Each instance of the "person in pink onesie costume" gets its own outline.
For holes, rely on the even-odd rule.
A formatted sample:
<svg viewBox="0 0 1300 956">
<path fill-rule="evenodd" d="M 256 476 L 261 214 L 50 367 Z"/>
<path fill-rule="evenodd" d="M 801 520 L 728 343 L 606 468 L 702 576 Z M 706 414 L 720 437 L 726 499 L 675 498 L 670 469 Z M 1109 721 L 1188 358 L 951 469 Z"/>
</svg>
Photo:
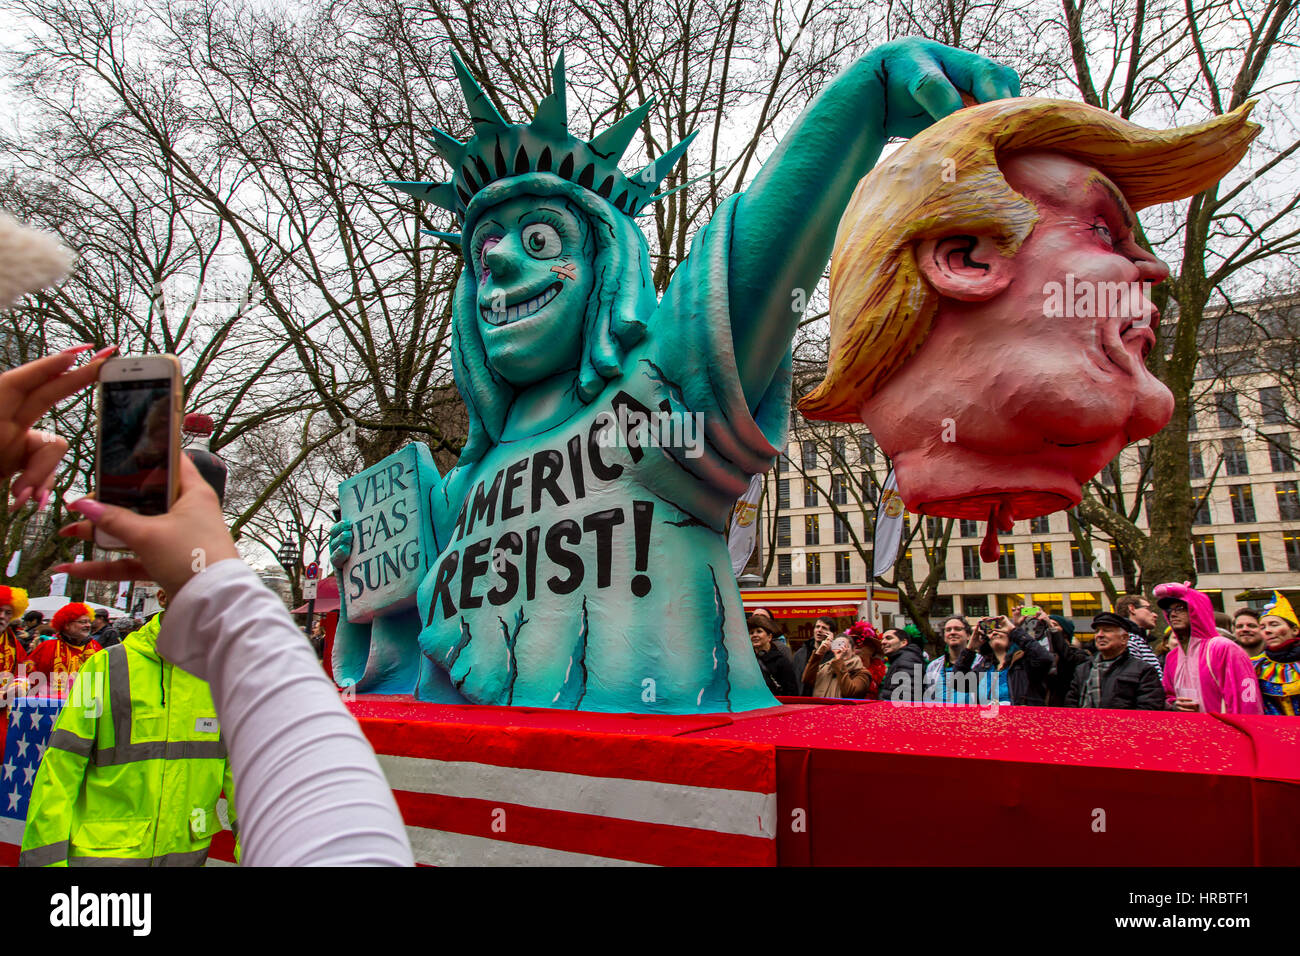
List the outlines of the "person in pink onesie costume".
<svg viewBox="0 0 1300 956">
<path fill-rule="evenodd" d="M 1257 676 L 1247 653 L 1233 641 L 1218 634 L 1215 625 L 1214 610 L 1208 597 L 1186 584 L 1166 583 L 1156 587 L 1154 594 L 1176 637 L 1165 663 L 1163 681 L 1169 706 L 1177 711 L 1246 714 L 1263 714 Z"/>
</svg>

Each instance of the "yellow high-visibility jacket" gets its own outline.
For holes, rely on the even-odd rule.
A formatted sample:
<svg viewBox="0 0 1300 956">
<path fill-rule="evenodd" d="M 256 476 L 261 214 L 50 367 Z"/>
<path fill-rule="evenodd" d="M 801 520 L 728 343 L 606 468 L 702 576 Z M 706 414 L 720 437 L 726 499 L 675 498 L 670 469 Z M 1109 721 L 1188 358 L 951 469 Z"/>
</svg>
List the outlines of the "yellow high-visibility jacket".
<svg viewBox="0 0 1300 956">
<path fill-rule="evenodd" d="M 96 653 L 83 666 L 56 722 L 33 785 L 19 865 L 176 866 L 204 864 L 212 837 L 222 829 L 216 807 L 224 788 L 232 829 L 236 829 L 232 778 L 208 684 L 160 657 L 155 647 L 162 617 L 160 613 L 117 645 Z"/>
</svg>

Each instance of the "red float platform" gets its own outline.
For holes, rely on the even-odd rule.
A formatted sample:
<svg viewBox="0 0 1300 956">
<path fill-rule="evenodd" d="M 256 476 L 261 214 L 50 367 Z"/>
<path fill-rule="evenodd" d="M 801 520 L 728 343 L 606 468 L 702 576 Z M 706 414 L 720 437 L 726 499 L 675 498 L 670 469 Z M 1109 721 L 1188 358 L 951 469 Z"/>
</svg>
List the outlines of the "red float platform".
<svg viewBox="0 0 1300 956">
<path fill-rule="evenodd" d="M 397 697 L 371 698 L 349 704 L 378 753 L 405 817 L 418 862 L 429 864 L 608 863 L 774 865 L 1295 865 L 1300 859 L 1300 722 L 1283 718 L 1031 708 L 964 708 L 792 700 L 777 708 L 750 713 L 675 717 L 567 712 L 524 708 L 433 705 Z"/>
</svg>

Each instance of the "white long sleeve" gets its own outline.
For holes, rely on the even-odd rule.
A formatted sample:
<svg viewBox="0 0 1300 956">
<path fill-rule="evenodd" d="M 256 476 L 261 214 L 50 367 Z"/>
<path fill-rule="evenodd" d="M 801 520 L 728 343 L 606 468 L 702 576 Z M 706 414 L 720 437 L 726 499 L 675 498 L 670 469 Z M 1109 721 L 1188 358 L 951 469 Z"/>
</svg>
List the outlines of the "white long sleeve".
<svg viewBox="0 0 1300 956">
<path fill-rule="evenodd" d="M 413 858 L 400 813 L 373 750 L 281 602 L 242 561 L 227 558 L 195 576 L 171 599 L 158 640 L 159 652 L 174 663 L 209 682 L 233 768 L 243 864 L 268 866 L 413 865 Z"/>
</svg>

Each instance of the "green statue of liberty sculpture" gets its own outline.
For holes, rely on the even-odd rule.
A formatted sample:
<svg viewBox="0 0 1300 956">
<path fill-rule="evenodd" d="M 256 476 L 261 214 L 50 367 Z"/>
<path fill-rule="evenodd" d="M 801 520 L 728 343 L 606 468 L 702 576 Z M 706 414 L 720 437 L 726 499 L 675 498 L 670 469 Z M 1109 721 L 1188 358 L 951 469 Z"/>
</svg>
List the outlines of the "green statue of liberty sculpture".
<svg viewBox="0 0 1300 956">
<path fill-rule="evenodd" d="M 748 639 L 745 619 L 722 533 L 733 503 L 783 447 L 789 418 L 791 341 L 799 320 L 795 290 L 812 290 L 828 262 L 837 224 L 855 187 L 891 137 L 910 136 L 963 105 L 962 93 L 981 101 L 1019 95 L 1015 72 L 973 54 L 913 38 L 877 48 L 844 71 L 809 105 L 747 189 L 726 199 L 698 235 L 660 300 L 652 284 L 648 244 L 632 218 L 657 198 L 656 187 L 689 146 L 690 136 L 636 174 L 625 176 L 617 165 L 652 104 L 638 108 L 588 142 L 568 132 L 562 57 L 552 87 L 530 124 L 507 124 L 460 60 L 455 63 L 475 130 L 467 143 L 434 129 L 429 140 L 452 172 L 449 182 L 391 184 L 452 214 L 457 228 L 438 235 L 461 246 L 466 265 L 455 293 L 452 352 L 456 381 L 470 416 L 468 437 L 456 466 L 440 478 L 423 448 L 404 465 L 382 463 L 340 488 L 344 511 L 418 486 L 424 496 L 415 517 L 396 511 L 336 524 L 330 541 L 346 609 L 335 640 L 335 678 L 364 692 L 413 694 L 426 700 L 626 712 L 679 713 L 747 711 L 776 703 Z M 414 521 L 423 537 L 389 559 L 384 542 Z"/>
</svg>

